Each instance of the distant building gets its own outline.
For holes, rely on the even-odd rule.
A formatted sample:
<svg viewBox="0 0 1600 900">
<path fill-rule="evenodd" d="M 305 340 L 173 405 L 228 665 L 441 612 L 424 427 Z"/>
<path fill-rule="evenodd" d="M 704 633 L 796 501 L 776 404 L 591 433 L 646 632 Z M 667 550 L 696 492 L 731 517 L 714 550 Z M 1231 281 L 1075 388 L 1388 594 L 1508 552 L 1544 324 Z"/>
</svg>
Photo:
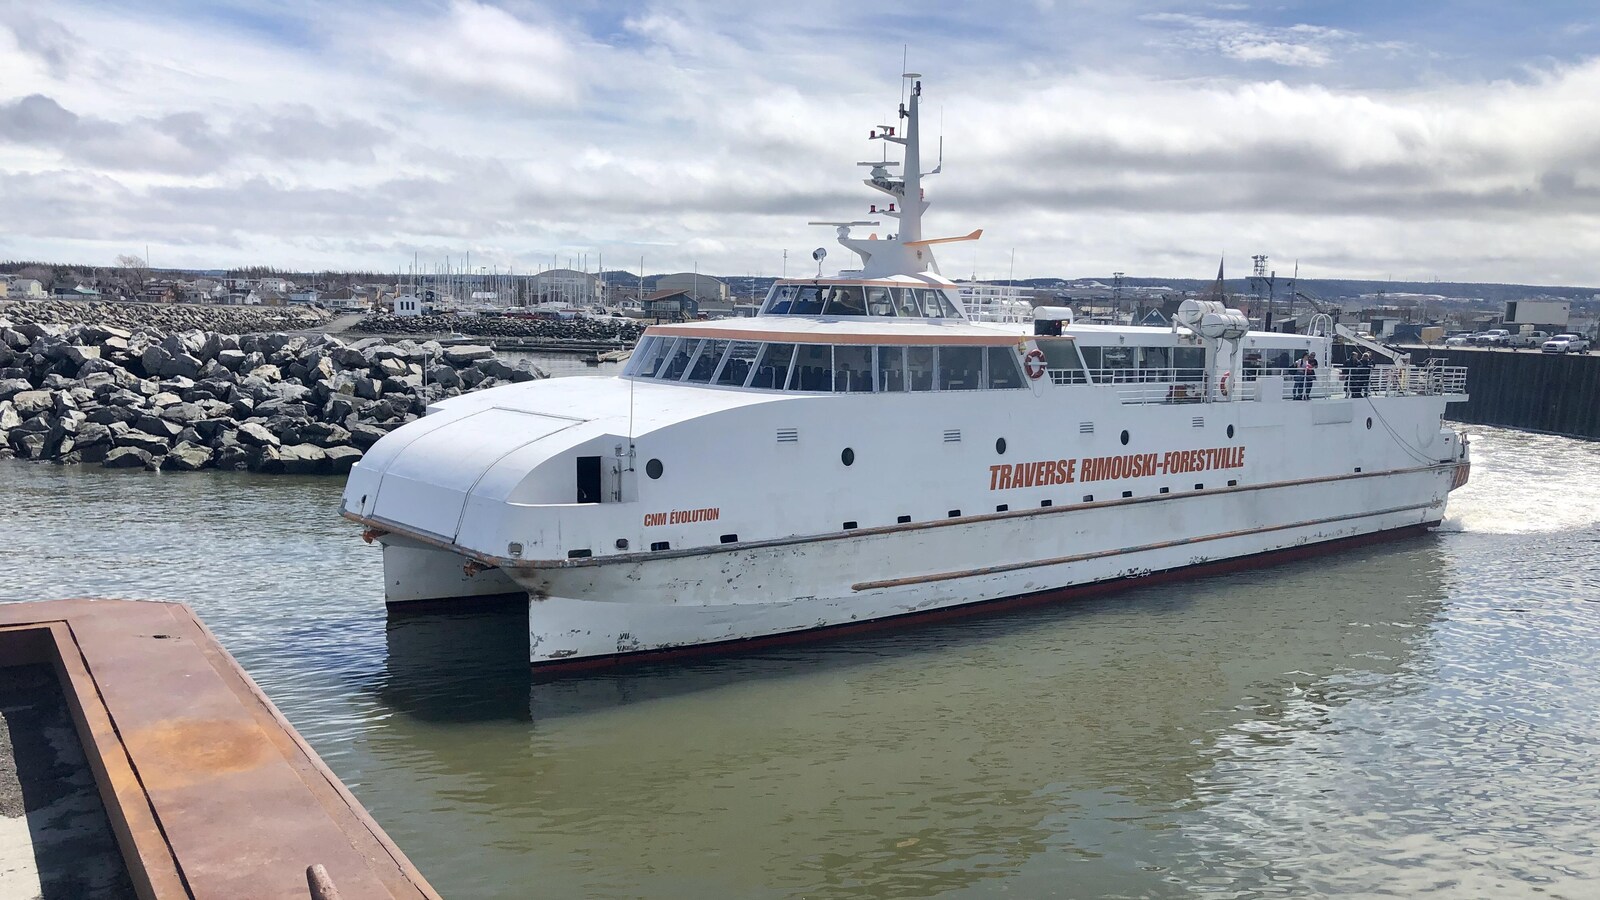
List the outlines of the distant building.
<svg viewBox="0 0 1600 900">
<path fill-rule="evenodd" d="M 1523 300 L 1506 302 L 1503 323 L 1504 327 L 1514 332 L 1518 331 L 1521 326 L 1529 326 L 1529 330 L 1539 330 L 1554 333 L 1566 331 L 1570 320 L 1571 302 L 1567 300 Z"/>
<path fill-rule="evenodd" d="M 292 292 L 288 296 L 289 303 L 297 305 L 310 305 L 318 302 L 321 295 L 316 289 L 307 289 L 305 290 Z"/>
<path fill-rule="evenodd" d="M 403 295 L 394 298 L 394 315 L 399 316 L 419 316 L 423 314 L 423 300 L 415 295 Z"/>
<path fill-rule="evenodd" d="M 698 317 L 700 310 L 697 302 L 690 292 L 680 289 L 674 290 L 670 289 L 657 291 L 646 296 L 643 302 L 643 316 L 658 321 L 680 321 Z"/>
<path fill-rule="evenodd" d="M 9 296 L 13 298 L 36 299 L 41 299 L 45 297 L 46 293 L 41 282 L 35 279 L 15 278 L 10 283 Z"/>
<path fill-rule="evenodd" d="M 656 294 L 671 291 L 682 291 L 695 300 L 697 310 L 702 313 L 730 314 L 734 308 L 729 286 L 720 280 L 710 276 L 691 272 L 662 275 L 655 280 Z"/>
<path fill-rule="evenodd" d="M 552 269 L 534 275 L 531 280 L 531 295 L 529 305 L 546 304 L 556 304 L 582 307 L 602 305 L 605 297 L 605 285 L 603 279 L 595 275 L 570 269 Z"/>
<path fill-rule="evenodd" d="M 293 289 L 294 285 L 286 279 L 275 277 L 263 277 L 258 281 L 256 286 L 258 291 L 282 294 L 287 294 Z"/>
</svg>

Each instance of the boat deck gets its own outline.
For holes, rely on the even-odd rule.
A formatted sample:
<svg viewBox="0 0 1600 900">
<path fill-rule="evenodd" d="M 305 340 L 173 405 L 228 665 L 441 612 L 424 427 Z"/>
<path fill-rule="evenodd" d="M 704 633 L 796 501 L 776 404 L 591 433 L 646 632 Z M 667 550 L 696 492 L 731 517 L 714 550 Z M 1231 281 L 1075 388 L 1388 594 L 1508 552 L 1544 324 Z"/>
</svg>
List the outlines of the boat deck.
<svg viewBox="0 0 1600 900">
<path fill-rule="evenodd" d="M 107 600 L 61 600 L 0 604 L 0 666 L 46 666 L 55 673 L 133 889 L 140 897 L 317 897 L 318 891 L 308 885 L 309 868 L 320 865 L 340 898 L 436 898 L 434 890 L 190 610 L 182 604 Z"/>
</svg>

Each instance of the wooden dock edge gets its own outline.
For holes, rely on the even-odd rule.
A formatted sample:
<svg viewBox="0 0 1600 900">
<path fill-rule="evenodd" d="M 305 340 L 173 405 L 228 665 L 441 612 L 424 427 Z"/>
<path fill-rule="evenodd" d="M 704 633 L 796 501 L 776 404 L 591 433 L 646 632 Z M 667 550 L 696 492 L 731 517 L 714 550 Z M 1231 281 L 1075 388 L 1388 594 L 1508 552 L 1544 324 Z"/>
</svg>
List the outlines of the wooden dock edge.
<svg viewBox="0 0 1600 900">
<path fill-rule="evenodd" d="M 77 599 L 0 604 L 0 666 L 46 664 L 55 669 L 132 884 L 143 898 L 311 897 L 308 868 L 319 865 L 342 900 L 369 898 L 438 898 L 427 881 L 187 606 L 175 603 Z"/>
</svg>

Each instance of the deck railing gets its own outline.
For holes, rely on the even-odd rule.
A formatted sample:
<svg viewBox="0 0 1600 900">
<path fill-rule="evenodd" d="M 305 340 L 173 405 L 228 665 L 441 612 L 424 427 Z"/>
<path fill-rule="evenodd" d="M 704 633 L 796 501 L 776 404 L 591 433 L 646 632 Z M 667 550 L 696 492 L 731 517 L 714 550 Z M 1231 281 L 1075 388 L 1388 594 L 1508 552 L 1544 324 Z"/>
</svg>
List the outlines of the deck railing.
<svg viewBox="0 0 1600 900">
<path fill-rule="evenodd" d="M 1466 394 L 1466 367 L 1429 365 L 1382 365 L 1364 369 L 1321 368 L 1313 379 L 1305 380 L 1302 372 L 1293 368 L 1250 368 L 1240 378 L 1230 374 L 1209 375 L 1202 369 L 1048 369 L 1052 382 L 1059 385 L 1089 385 L 1116 386 L 1122 403 L 1139 405 L 1265 400 L 1264 392 L 1271 391 L 1283 400 Z"/>
</svg>

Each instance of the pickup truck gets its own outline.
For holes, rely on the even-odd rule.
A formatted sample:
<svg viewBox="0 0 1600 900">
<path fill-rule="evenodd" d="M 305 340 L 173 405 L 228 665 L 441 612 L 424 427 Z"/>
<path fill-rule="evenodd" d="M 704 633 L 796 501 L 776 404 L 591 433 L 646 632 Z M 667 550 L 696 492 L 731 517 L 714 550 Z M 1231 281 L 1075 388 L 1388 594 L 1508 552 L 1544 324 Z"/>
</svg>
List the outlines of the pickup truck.
<svg viewBox="0 0 1600 900">
<path fill-rule="evenodd" d="M 1518 333 L 1510 336 L 1508 344 L 1514 348 L 1541 348 L 1546 341 L 1550 340 L 1551 336 L 1548 332 L 1540 331 L 1532 331 L 1524 333 Z"/>
<path fill-rule="evenodd" d="M 1491 329 L 1475 336 L 1475 343 L 1479 346 L 1509 346 L 1512 334 L 1506 329 Z"/>
<path fill-rule="evenodd" d="M 1542 343 L 1542 351 L 1546 353 L 1560 353 L 1564 354 L 1569 352 L 1586 353 L 1590 348 L 1590 342 L 1580 335 L 1567 333 L 1558 335 Z"/>
</svg>

